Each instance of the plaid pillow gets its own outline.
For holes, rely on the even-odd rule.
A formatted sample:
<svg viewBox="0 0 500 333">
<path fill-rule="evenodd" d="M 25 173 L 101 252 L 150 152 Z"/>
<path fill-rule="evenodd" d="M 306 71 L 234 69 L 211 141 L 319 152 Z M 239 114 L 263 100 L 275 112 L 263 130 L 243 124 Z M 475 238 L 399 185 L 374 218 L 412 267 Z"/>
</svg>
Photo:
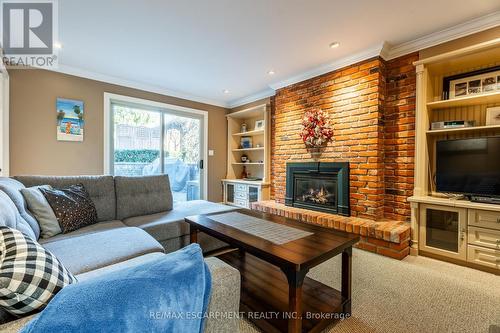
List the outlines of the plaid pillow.
<svg viewBox="0 0 500 333">
<path fill-rule="evenodd" d="M 19 231 L 5 226 L 0 226 L 0 306 L 10 313 L 17 315 L 24 315 L 40 310 L 47 305 L 51 298 L 65 286 L 77 281 L 75 277 L 62 265 L 56 257 L 37 243 Z"/>
</svg>

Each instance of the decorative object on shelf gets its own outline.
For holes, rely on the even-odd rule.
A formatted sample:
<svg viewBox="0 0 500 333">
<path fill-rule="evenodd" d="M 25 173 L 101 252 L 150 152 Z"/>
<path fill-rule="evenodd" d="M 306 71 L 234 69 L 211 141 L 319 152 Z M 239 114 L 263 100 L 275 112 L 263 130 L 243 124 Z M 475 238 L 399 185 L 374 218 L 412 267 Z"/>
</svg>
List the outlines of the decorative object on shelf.
<svg viewBox="0 0 500 333">
<path fill-rule="evenodd" d="M 486 109 L 486 125 L 500 125 L 500 106 L 496 107 L 490 107 Z"/>
<path fill-rule="evenodd" d="M 319 148 L 325 146 L 328 142 L 332 140 L 333 132 L 328 115 L 320 109 L 315 109 L 310 111 L 306 112 L 303 118 L 302 123 L 303 128 L 300 134 L 300 136 L 308 148 Z"/>
<path fill-rule="evenodd" d="M 245 154 L 244 153 L 241 157 L 241 162 L 243 163 L 247 163 L 249 160 L 247 155 Z"/>
<path fill-rule="evenodd" d="M 57 120 L 57 127 L 56 132 L 58 141 L 72 141 L 74 142 L 83 141 L 84 137 L 84 122 L 83 118 L 84 114 L 84 105 L 83 101 L 73 100 L 61 98 L 57 98 L 56 102 Z"/>
<path fill-rule="evenodd" d="M 255 123 L 255 128 L 254 128 L 256 131 L 261 130 L 263 130 L 265 125 L 265 120 L 257 120 Z"/>
<path fill-rule="evenodd" d="M 473 120 L 468 121 L 460 120 L 457 120 L 453 121 L 448 121 L 432 122 L 431 125 L 431 130 L 450 129 L 457 128 L 461 128 L 474 127 L 475 125 L 475 121 Z"/>
<path fill-rule="evenodd" d="M 256 144 L 256 148 L 261 148 L 261 144 Z"/>
<path fill-rule="evenodd" d="M 246 166 L 243 166 L 243 169 L 240 176 L 241 179 L 244 179 L 248 177 L 248 174 L 246 170 Z"/>
<path fill-rule="evenodd" d="M 252 137 L 243 136 L 245 137 L 241 137 L 240 144 L 242 149 L 252 148 L 252 146 L 253 142 Z"/>
<path fill-rule="evenodd" d="M 500 91 L 500 66 L 497 66 L 446 77 L 443 80 L 443 94 L 442 99 L 445 100 L 468 96 L 483 94 Z"/>
<path fill-rule="evenodd" d="M 243 133 L 247 132 L 247 125 L 246 123 L 242 123 L 241 126 L 240 131 L 241 129 L 241 133 Z"/>
</svg>

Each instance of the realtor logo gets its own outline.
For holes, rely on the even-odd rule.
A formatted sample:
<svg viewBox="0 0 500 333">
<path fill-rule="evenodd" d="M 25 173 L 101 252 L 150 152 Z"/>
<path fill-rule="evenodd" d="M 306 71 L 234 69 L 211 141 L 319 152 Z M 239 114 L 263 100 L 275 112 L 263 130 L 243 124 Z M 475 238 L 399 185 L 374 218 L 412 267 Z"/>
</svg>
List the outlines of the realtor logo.
<svg viewBox="0 0 500 333">
<path fill-rule="evenodd" d="M 1 16 L 2 21 L 1 28 L 3 55 L 3 62 L 9 67 L 53 67 L 56 59 L 53 46 L 55 39 L 57 15 L 56 11 L 57 3 L 53 0 L 33 0 L 29 1 L 9 0 L 3 0 L 1 3 Z"/>
</svg>

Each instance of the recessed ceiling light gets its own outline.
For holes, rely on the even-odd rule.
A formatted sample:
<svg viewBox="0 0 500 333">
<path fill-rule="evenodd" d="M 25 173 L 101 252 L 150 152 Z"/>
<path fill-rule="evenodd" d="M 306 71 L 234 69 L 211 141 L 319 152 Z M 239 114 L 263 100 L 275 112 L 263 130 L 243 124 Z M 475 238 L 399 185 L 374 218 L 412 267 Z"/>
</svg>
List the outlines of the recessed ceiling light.
<svg viewBox="0 0 500 333">
<path fill-rule="evenodd" d="M 334 48 L 336 48 L 340 46 L 340 43 L 338 42 L 333 42 L 328 46 L 333 49 Z"/>
<path fill-rule="evenodd" d="M 228 89 L 224 89 L 223 92 L 225 94 L 229 94 L 230 91 Z"/>
<path fill-rule="evenodd" d="M 53 44 L 54 48 L 59 49 L 63 48 L 62 47 L 62 44 L 60 42 L 56 42 Z"/>
<path fill-rule="evenodd" d="M 273 70 L 269 70 L 268 73 L 270 75 L 274 75 L 275 73 L 275 71 Z"/>
</svg>

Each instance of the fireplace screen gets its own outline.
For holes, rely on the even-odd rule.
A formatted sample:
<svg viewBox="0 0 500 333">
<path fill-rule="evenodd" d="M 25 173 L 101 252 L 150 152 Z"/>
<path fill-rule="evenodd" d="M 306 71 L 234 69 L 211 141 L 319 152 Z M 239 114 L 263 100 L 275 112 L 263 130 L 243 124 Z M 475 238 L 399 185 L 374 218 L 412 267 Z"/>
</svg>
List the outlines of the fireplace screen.
<svg viewBox="0 0 500 333">
<path fill-rule="evenodd" d="M 313 178 L 309 177 L 307 178 L 297 177 L 295 180 L 295 202 L 300 202 L 306 204 L 329 206 L 336 207 L 336 196 L 337 182 L 331 179 Z"/>
<path fill-rule="evenodd" d="M 347 216 L 350 216 L 349 189 L 349 162 L 287 162 L 285 204 L 289 206 L 308 209 Z"/>
</svg>

